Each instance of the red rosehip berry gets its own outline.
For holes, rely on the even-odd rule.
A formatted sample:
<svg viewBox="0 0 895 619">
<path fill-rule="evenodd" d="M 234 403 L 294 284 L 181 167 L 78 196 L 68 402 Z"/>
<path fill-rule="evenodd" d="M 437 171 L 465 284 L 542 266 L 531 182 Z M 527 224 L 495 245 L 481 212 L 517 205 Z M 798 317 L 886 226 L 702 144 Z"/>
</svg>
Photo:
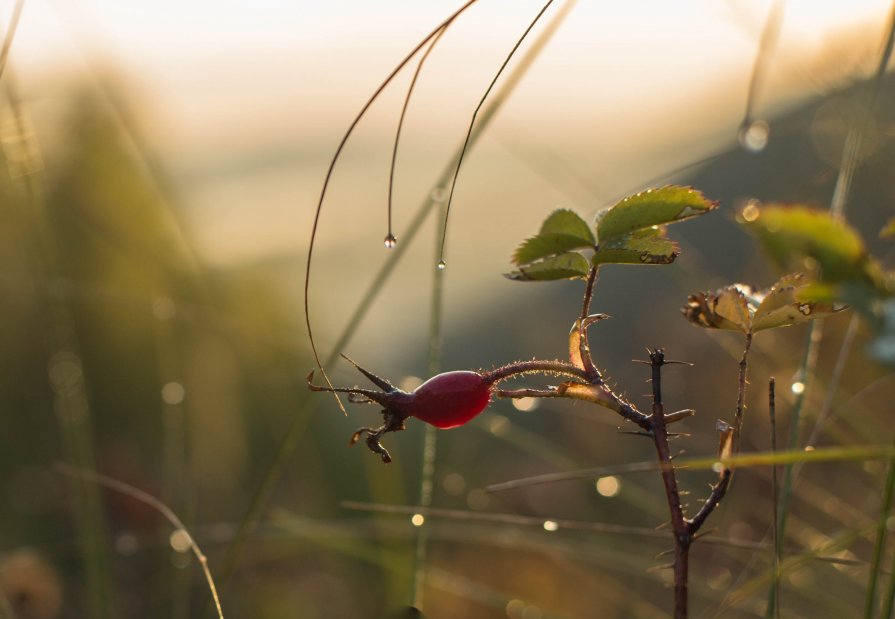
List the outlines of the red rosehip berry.
<svg viewBox="0 0 895 619">
<path fill-rule="evenodd" d="M 481 374 L 471 371 L 453 371 L 436 375 L 425 382 L 410 394 L 406 406 L 400 407 L 409 415 L 442 429 L 454 428 L 465 424 L 484 410 L 490 401 L 492 383 Z"/>
</svg>

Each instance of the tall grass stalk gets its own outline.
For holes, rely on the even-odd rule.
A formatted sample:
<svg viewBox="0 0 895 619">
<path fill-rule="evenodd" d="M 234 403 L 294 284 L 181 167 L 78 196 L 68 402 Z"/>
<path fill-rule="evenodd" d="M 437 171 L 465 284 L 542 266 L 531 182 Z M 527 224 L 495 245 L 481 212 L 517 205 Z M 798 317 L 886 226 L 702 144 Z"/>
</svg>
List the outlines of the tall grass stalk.
<svg viewBox="0 0 895 619">
<path fill-rule="evenodd" d="M 890 459 L 884 488 L 883 498 L 878 519 L 872 559 L 869 569 L 867 590 L 864 609 L 864 619 L 872 619 L 876 605 L 876 593 L 879 571 L 887 537 L 888 527 L 888 519 L 890 514 L 895 486 L 895 459 Z M 888 613 L 884 612 L 880 617 L 890 617 L 891 611 L 893 585 L 891 581 L 885 598 L 889 609 Z"/>
<path fill-rule="evenodd" d="M 165 394 L 166 385 L 181 384 L 182 366 L 179 353 L 177 326 L 173 319 L 173 300 L 159 297 L 152 302 L 152 310 L 157 362 L 160 384 L 159 388 L 161 408 L 162 440 L 162 500 L 175 511 L 183 514 L 187 521 L 191 519 L 194 503 L 188 498 L 193 494 L 187 491 L 192 481 L 187 465 L 189 439 L 186 420 L 186 409 L 183 401 L 177 402 Z M 187 572 L 172 566 L 167 553 L 163 559 L 165 564 L 160 566 L 155 586 L 172 599 L 171 619 L 188 619 L 190 611 L 190 596 L 191 584 Z"/>
<path fill-rule="evenodd" d="M 448 200 L 441 210 L 440 224 L 437 229 L 435 264 L 443 265 L 446 234 L 450 205 L 463 157 L 468 147 L 477 116 L 498 79 L 525 38 L 553 1 L 549 0 L 517 41 L 487 88 L 473 114 L 466 140 L 460 150 Z M 431 301 L 428 364 L 429 375 L 434 376 L 441 370 L 443 314 L 444 270 L 439 268 L 434 271 Z M 428 424 L 425 430 L 422 456 L 419 507 L 425 509 L 431 506 L 433 494 L 435 462 L 437 451 L 437 430 Z M 424 593 L 428 540 L 428 528 L 425 523 L 418 530 L 415 548 L 412 606 L 422 610 Z M 535 46 L 540 49 L 553 35 L 564 20 L 573 5 L 573 0 L 563 7 L 541 35 Z M 389 204 L 389 233 L 391 233 L 391 185 L 390 181 Z M 536 57 L 530 54 L 523 59 L 521 66 L 528 64 Z M 420 64 L 425 60 L 425 55 Z"/>
<path fill-rule="evenodd" d="M 41 309 L 46 325 L 44 344 L 47 358 L 48 384 L 53 394 L 53 407 L 62 442 L 62 454 L 69 464 L 83 470 L 95 470 L 95 455 L 89 398 L 86 390 L 76 328 L 70 308 L 64 298 L 57 295 L 45 295 Z M 45 197 L 45 180 L 39 162 L 39 149 L 29 130 L 26 115 L 15 89 L 6 75 L 5 91 L 17 132 L 21 139 L 22 153 L 5 152 L 8 161 L 18 161 L 22 166 L 16 175 L 21 196 L 16 200 L 23 229 L 30 238 L 27 246 L 35 248 L 27 257 L 34 290 L 41 291 L 59 274 L 58 247 Z M 101 619 L 112 617 L 111 578 L 105 541 L 105 522 L 99 494 L 95 486 L 78 479 L 70 479 L 68 487 L 75 513 L 74 518 L 85 575 L 84 579 L 91 616 Z"/>
<path fill-rule="evenodd" d="M 445 270 L 435 269 L 433 275 L 430 309 L 428 364 L 428 373 L 432 377 L 441 371 L 443 333 L 444 291 Z M 425 428 L 422 457 L 418 507 L 422 510 L 428 509 L 433 504 L 435 463 L 437 452 L 437 431 L 435 427 L 427 424 Z M 413 584 L 411 605 L 419 610 L 423 608 L 429 533 L 430 524 L 425 522 L 418 529 L 415 543 Z M 443 234 L 443 218 L 440 218 L 441 224 L 436 229 L 436 236 L 434 245 L 438 249 L 438 242 Z M 440 251 L 436 249 L 434 262 L 440 261 Z"/>
</svg>

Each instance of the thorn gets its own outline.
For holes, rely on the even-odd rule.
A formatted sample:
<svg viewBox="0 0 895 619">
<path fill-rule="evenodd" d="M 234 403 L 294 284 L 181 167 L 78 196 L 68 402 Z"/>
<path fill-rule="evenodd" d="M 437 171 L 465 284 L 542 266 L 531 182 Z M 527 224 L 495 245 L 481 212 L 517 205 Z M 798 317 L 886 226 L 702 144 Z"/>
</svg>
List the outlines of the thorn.
<svg viewBox="0 0 895 619">
<path fill-rule="evenodd" d="M 372 382 L 382 390 L 388 392 L 397 390 L 395 386 L 390 383 L 389 381 L 378 376 L 360 366 L 345 354 L 340 354 L 344 359 L 353 365 L 356 369 L 362 373 Z"/>
<path fill-rule="evenodd" d="M 633 435 L 640 436 L 644 436 L 650 438 L 654 438 L 653 433 L 641 430 L 639 431 L 635 431 L 619 430 L 618 432 L 621 434 Z"/>
<path fill-rule="evenodd" d="M 689 367 L 694 367 L 695 365 L 694 363 L 677 360 L 665 360 L 664 363 L 666 365 L 685 365 Z"/>
<path fill-rule="evenodd" d="M 664 415 L 665 423 L 667 424 L 674 423 L 695 415 L 695 409 L 683 409 L 678 411 L 670 413 Z"/>
<path fill-rule="evenodd" d="M 713 528 L 693 535 L 692 540 L 691 538 L 691 543 L 696 541 L 701 538 L 711 534 L 717 532 L 718 528 Z"/>
<path fill-rule="evenodd" d="M 672 562 L 668 564 L 666 564 L 650 567 L 652 568 L 647 568 L 646 573 L 652 573 L 668 569 L 673 569 L 674 566 Z"/>
<path fill-rule="evenodd" d="M 673 555 L 674 551 L 673 549 L 668 549 L 658 553 L 654 558 L 659 559 L 665 556 Z"/>
</svg>

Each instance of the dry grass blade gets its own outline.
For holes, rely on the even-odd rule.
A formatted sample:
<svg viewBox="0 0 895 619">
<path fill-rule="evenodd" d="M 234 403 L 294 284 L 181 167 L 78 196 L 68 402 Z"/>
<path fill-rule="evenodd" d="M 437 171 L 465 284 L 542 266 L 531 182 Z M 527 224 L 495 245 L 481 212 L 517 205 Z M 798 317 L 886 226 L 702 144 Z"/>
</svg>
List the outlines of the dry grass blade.
<svg viewBox="0 0 895 619">
<path fill-rule="evenodd" d="M 164 503 L 152 495 L 125 482 L 97 473 L 59 464 L 54 468 L 60 473 L 67 476 L 93 482 L 108 489 L 121 493 L 149 506 L 158 512 L 175 527 L 176 531 L 184 535 L 188 544 L 201 566 L 217 611 L 218 619 L 224 619 L 222 608 L 215 584 L 206 557 L 179 517 Z"/>
<path fill-rule="evenodd" d="M 825 448 L 806 451 L 802 450 L 793 450 L 778 452 L 747 452 L 724 458 L 701 458 L 675 459 L 674 468 L 684 468 L 695 470 L 723 467 L 737 468 L 769 466 L 783 464 L 854 461 L 885 460 L 895 457 L 895 447 L 884 445 L 854 445 L 856 446 Z M 524 478 L 487 486 L 484 490 L 488 492 L 497 492 L 539 484 L 590 479 L 610 475 L 653 471 L 662 469 L 663 465 L 655 461 L 645 461 L 634 463 L 555 473 Z"/>
</svg>

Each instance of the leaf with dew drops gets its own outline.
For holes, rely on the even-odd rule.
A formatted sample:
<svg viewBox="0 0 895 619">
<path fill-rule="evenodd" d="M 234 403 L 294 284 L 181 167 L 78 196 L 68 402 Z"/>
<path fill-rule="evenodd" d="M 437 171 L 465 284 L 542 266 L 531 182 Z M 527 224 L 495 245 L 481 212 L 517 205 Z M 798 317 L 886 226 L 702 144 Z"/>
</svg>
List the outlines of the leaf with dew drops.
<svg viewBox="0 0 895 619">
<path fill-rule="evenodd" d="M 671 185 L 656 189 L 649 189 L 625 198 L 616 204 L 598 214 L 596 224 L 597 239 L 599 244 L 604 244 L 610 240 L 635 231 L 685 220 L 708 213 L 717 208 L 717 203 L 708 199 L 700 192 L 690 187 Z"/>
<path fill-rule="evenodd" d="M 567 252 L 557 255 L 548 257 L 542 260 L 522 266 L 519 270 L 504 274 L 507 278 L 518 281 L 548 281 L 552 280 L 586 278 L 590 270 L 590 265 L 585 257 L 576 252 Z"/>
<path fill-rule="evenodd" d="M 668 264 L 674 261 L 679 254 L 679 245 L 664 237 L 664 230 L 657 226 L 644 230 L 640 230 L 614 238 L 601 244 L 590 260 L 594 266 L 611 263 L 616 264 Z"/>
</svg>

